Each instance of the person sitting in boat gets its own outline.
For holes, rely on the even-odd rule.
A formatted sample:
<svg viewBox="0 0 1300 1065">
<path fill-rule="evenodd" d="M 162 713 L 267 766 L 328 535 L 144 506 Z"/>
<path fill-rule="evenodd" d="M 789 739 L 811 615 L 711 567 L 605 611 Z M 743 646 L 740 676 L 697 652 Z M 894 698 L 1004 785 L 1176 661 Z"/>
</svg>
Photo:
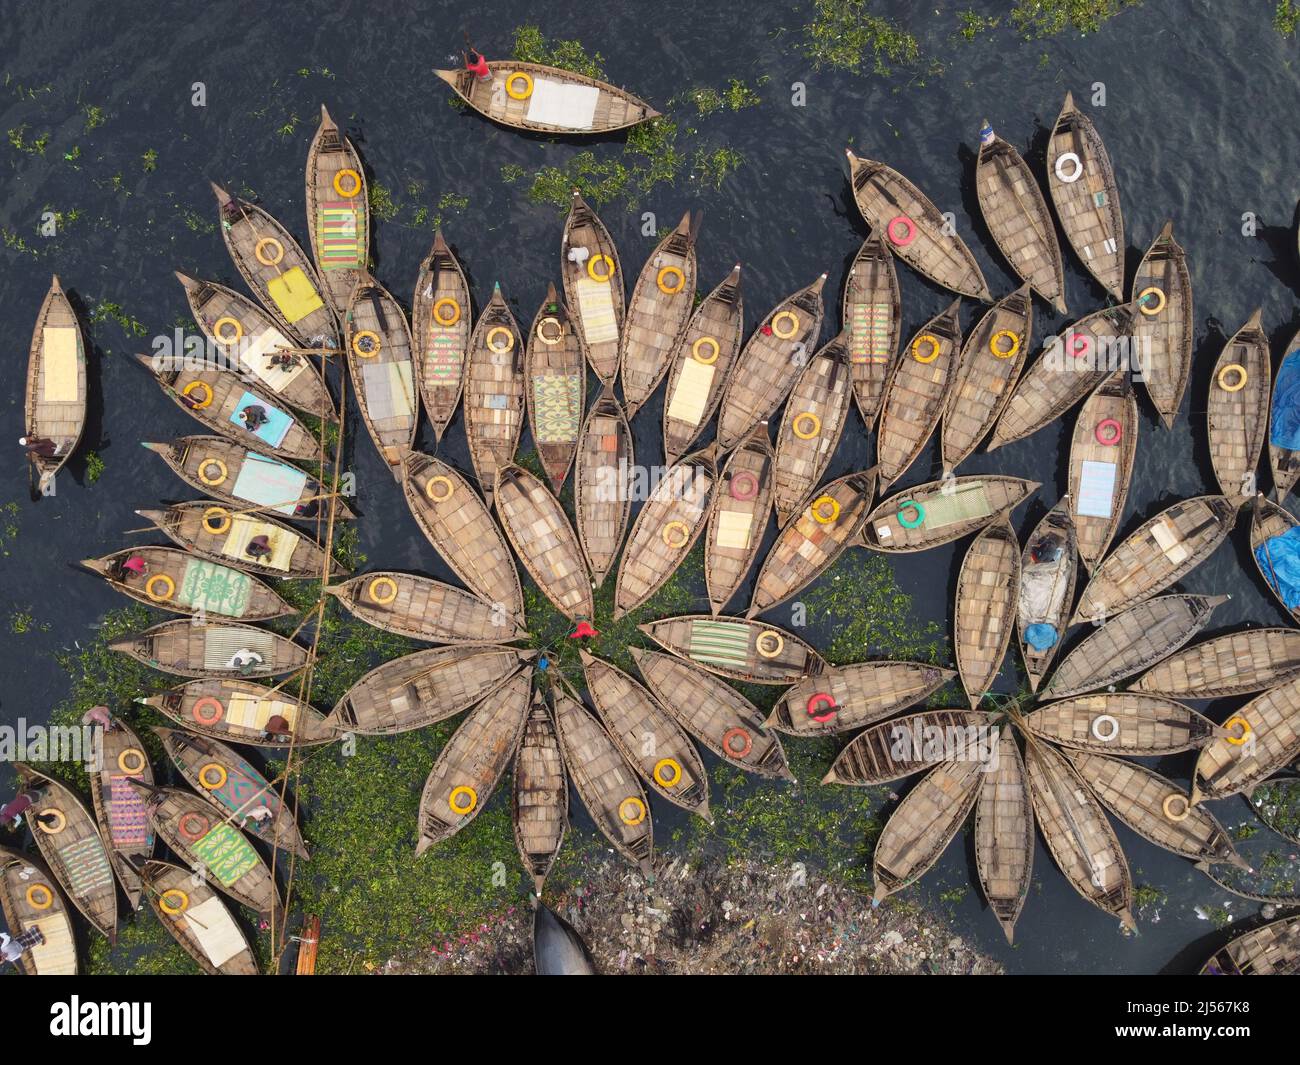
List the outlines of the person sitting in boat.
<svg viewBox="0 0 1300 1065">
<path fill-rule="evenodd" d="M 493 76 L 486 60 L 481 54 L 474 49 L 470 49 L 464 56 L 466 69 L 473 74 L 480 80 L 488 80 Z"/>
<path fill-rule="evenodd" d="M 17 829 L 22 823 L 21 817 L 31 806 L 42 799 L 43 791 L 38 786 L 21 791 L 17 796 L 3 807 L 0 807 L 0 823 L 11 829 Z M 57 819 L 53 814 L 38 812 L 32 816 L 39 824 L 57 825 Z"/>
<path fill-rule="evenodd" d="M 225 664 L 227 668 L 236 669 L 242 674 L 251 674 L 263 661 L 263 656 L 248 648 L 241 648 L 235 652 Z"/>
<path fill-rule="evenodd" d="M 108 707 L 101 705 L 89 708 L 81 717 L 81 724 L 86 725 L 98 725 L 105 731 L 112 731 L 117 727 L 111 716 Z"/>
<path fill-rule="evenodd" d="M 240 411 L 240 418 L 246 428 L 251 432 L 255 432 L 269 421 L 269 416 L 265 408 L 259 404 L 250 404 Z"/>
<path fill-rule="evenodd" d="M 287 370 L 292 368 L 298 364 L 298 356 L 291 352 L 287 351 L 278 351 L 270 354 L 270 367 L 279 367 Z"/>
<path fill-rule="evenodd" d="M 252 820 L 257 827 L 272 819 L 273 815 L 272 811 L 264 804 L 261 804 L 248 810 L 244 813 L 241 828 L 247 825 L 248 821 Z"/>
<path fill-rule="evenodd" d="M 285 742 L 291 737 L 292 731 L 287 719 L 277 714 L 269 717 L 264 726 L 263 731 L 265 740 L 275 740 L 281 742 Z"/>
<path fill-rule="evenodd" d="M 295 505 L 294 514 L 296 517 L 309 518 L 315 517 L 319 510 L 319 500 L 315 499 L 311 499 Z"/>
<path fill-rule="evenodd" d="M 47 458 L 60 457 L 64 451 L 64 444 L 51 439 L 32 434 L 20 438 L 19 445 L 25 447 L 29 454 Z"/>
<path fill-rule="evenodd" d="M 119 580 L 128 581 L 135 577 L 144 577 L 148 572 L 148 564 L 142 555 L 131 555 L 118 564 L 118 575 Z"/>
<path fill-rule="evenodd" d="M 252 538 L 245 547 L 245 553 L 251 558 L 258 560 L 268 558 L 273 554 L 268 535 L 262 534 Z"/>
<path fill-rule="evenodd" d="M 4 962 L 15 963 L 25 952 L 34 947 L 45 943 L 45 939 L 38 926 L 34 926 L 12 938 L 6 933 L 0 933 L 0 957 Z"/>
</svg>

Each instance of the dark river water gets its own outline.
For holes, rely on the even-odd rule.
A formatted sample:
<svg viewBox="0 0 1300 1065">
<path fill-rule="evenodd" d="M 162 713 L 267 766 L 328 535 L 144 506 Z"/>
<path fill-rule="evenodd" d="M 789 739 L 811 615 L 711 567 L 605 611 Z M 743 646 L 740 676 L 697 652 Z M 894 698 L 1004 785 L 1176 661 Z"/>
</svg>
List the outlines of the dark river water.
<svg viewBox="0 0 1300 1065">
<path fill-rule="evenodd" d="M 979 220 L 970 180 L 980 124 L 985 117 L 1041 171 L 1045 140 L 1068 89 L 1095 119 L 1119 175 L 1130 273 L 1166 217 L 1188 251 L 1196 301 L 1196 372 L 1175 428 L 1165 431 L 1144 399 L 1140 446 L 1121 537 L 1169 502 L 1214 490 L 1203 427 L 1207 379 L 1222 342 L 1259 305 L 1277 352 L 1297 328 L 1294 159 L 1300 158 L 1294 46 L 1269 25 L 1270 5 L 1162 0 L 1123 14 L 1094 36 L 1022 41 L 1005 27 L 968 41 L 957 38 L 957 12 L 980 4 L 873 4 L 902 21 L 942 71 L 884 76 L 815 70 L 799 49 L 812 4 L 717 5 L 680 2 L 536 8 L 516 2 L 438 3 L 263 4 L 219 1 L 199 5 L 56 3 L 11 5 L 0 25 L 3 184 L 0 302 L 10 341 L 0 368 L 0 412 L 10 458 L 0 465 L 0 504 L 18 503 L 0 562 L 0 613 L 30 612 L 37 626 L 20 636 L 0 628 L 0 720 L 40 721 L 68 692 L 54 652 L 93 637 L 97 620 L 124 600 L 68 563 L 128 544 L 136 508 L 192 495 L 140 442 L 198 431 L 128 356 L 188 316 L 174 269 L 238 284 L 218 233 L 201 231 L 216 217 L 208 179 L 251 190 L 305 244 L 302 166 L 322 100 L 356 140 L 370 172 L 402 206 L 394 220 L 374 222 L 376 276 L 406 303 L 431 238 L 431 220 L 415 221 L 415 208 L 446 202 L 441 221 L 468 268 L 479 307 L 499 279 L 519 318 L 529 321 L 556 269 L 563 212 L 526 198 L 528 180 L 505 182 L 500 168 L 562 165 L 582 150 L 617 158 L 623 138 L 561 143 L 519 135 L 453 109 L 430 68 L 453 65 L 465 31 L 490 55 L 507 53 L 516 25 L 539 22 L 548 37 L 582 40 L 610 75 L 661 108 L 684 89 L 743 80 L 763 96 L 759 106 L 705 117 L 675 106 L 680 149 L 732 147 L 744 161 L 716 192 L 688 176 L 600 208 L 631 273 L 643 262 L 642 210 L 671 225 L 687 207 L 704 210 L 700 287 L 712 287 L 736 260 L 744 263 L 748 326 L 786 293 L 829 271 L 826 339 L 837 326 L 844 270 L 866 232 L 848 196 L 843 147 L 896 165 L 956 217 L 996 295 L 1016 287 Z M 1013 951 L 972 888 L 953 906 L 959 931 L 1018 972 L 1191 972 L 1225 936 L 1193 911 L 1229 899 L 1191 866 L 1117 827 L 1136 879 L 1168 893 L 1131 938 L 1073 893 L 1042 848 Z M 30 326 L 54 271 L 88 311 L 113 305 L 145 328 L 137 337 L 103 314 L 90 333 L 96 349 L 91 418 L 81 449 L 101 455 L 105 473 L 87 485 L 83 460 L 59 478 L 57 497 L 30 504 L 22 453 L 22 376 Z M 444 575 L 367 440 L 348 455 L 359 484 L 361 547 L 373 565 Z M 1183 590 L 1233 594 L 1211 631 L 1287 621 L 1266 592 L 1249 557 L 1246 521 Z M 1064 491 L 1070 416 L 1025 441 L 969 459 L 961 473 L 1002 472 L 1043 481 L 1038 498 L 1014 515 L 1021 536 Z M 948 624 L 961 546 L 896 558 L 893 568 L 918 620 Z M 900 264 L 905 338 L 952 299 Z M 1074 318 L 1104 305 L 1104 295 L 1067 252 L 1067 299 Z M 827 477 L 870 465 L 872 446 L 854 415 Z M 974 882 L 971 857 L 958 842 L 920 888 Z M 641 454 L 658 454 L 660 392 L 636 421 Z M 1035 301 L 1036 339 L 1055 334 L 1066 320 Z M 937 452 L 926 453 L 902 484 L 938 476 Z M 455 427 L 442 452 L 468 469 L 463 433 Z M 1242 799 L 1218 807 L 1229 827 L 1251 817 Z M 57 236 L 37 232 L 45 210 L 64 213 Z M 1185 780 L 1193 758 L 1181 755 L 1159 768 Z M 792 83 L 806 84 L 806 107 L 791 106 Z M 1244 920 L 1259 906 L 1238 899 L 1229 910 Z M 205 84 L 206 107 L 191 106 L 194 82 Z M 88 109 L 102 108 L 104 123 L 88 131 Z M 962 325 L 971 326 L 980 309 L 967 300 Z M 1087 103 L 1102 82 L 1105 107 Z M 1259 228 L 1242 235 L 1247 211 Z"/>
</svg>

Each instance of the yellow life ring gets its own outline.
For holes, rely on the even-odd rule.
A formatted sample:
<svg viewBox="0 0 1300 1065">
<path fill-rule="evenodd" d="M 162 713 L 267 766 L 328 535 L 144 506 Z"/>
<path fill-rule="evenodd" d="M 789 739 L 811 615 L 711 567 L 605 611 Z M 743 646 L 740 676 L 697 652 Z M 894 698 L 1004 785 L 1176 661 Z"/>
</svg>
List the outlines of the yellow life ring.
<svg viewBox="0 0 1300 1065">
<path fill-rule="evenodd" d="M 36 883 L 28 886 L 25 896 L 27 902 L 34 910 L 43 911 L 51 908 L 54 901 L 53 889 L 42 883 Z"/>
<path fill-rule="evenodd" d="M 179 888 L 171 888 L 160 894 L 159 901 L 159 908 L 168 915 L 177 915 L 184 912 L 189 906 L 189 895 Z"/>
<path fill-rule="evenodd" d="M 839 517 L 841 509 L 839 502 L 829 495 L 822 495 L 812 503 L 809 509 L 812 517 L 820 524 L 829 524 L 833 522 Z M 830 513 L 825 513 L 828 507 Z"/>
<path fill-rule="evenodd" d="M 145 585 L 145 593 L 152 602 L 165 602 L 171 599 L 175 593 L 175 581 L 168 574 L 155 574 L 149 578 Z M 160 582 L 165 586 L 166 590 L 160 593 L 155 590 L 155 585 Z"/>
<path fill-rule="evenodd" d="M 141 774 L 148 764 L 147 758 L 139 748 L 132 747 L 123 750 L 118 754 L 117 763 L 120 770 L 128 776 L 136 776 Z M 128 766 L 128 762 L 133 763 Z"/>
<path fill-rule="evenodd" d="M 1157 287 L 1152 286 L 1143 290 L 1138 296 L 1136 301 L 1142 314 L 1149 316 L 1156 316 L 1167 306 L 1167 298 L 1165 292 Z M 1148 308 L 1146 298 L 1150 295 L 1156 296 L 1158 301 L 1153 308 Z"/>
<path fill-rule="evenodd" d="M 594 281 L 601 283 L 608 283 L 615 274 L 615 264 L 611 257 L 602 253 L 588 257 L 586 270 L 589 277 Z M 606 267 L 604 274 L 598 274 L 594 268 L 600 262 L 604 263 Z"/>
<path fill-rule="evenodd" d="M 257 241 L 254 249 L 255 259 L 264 266 L 273 267 L 279 264 L 284 256 L 284 248 L 281 242 L 275 237 L 263 237 Z M 266 248 L 272 248 L 274 257 L 263 254 Z"/>
<path fill-rule="evenodd" d="M 1239 364 L 1228 364 L 1221 368 L 1217 376 L 1217 381 L 1220 388 L 1226 392 L 1233 393 L 1241 390 L 1249 380 L 1249 376 L 1245 367 Z M 1225 377 L 1230 373 L 1237 373 L 1237 378 L 1231 387 L 1225 382 Z"/>
<path fill-rule="evenodd" d="M 653 778 L 661 787 L 668 788 L 675 787 L 683 778 L 683 770 L 679 763 L 671 758 L 665 758 L 658 761 L 653 768 Z"/>
<path fill-rule="evenodd" d="M 921 334 L 914 339 L 911 345 L 911 354 L 916 361 L 923 364 L 928 364 L 936 360 L 940 354 L 941 346 L 939 340 L 931 334 Z M 930 345 L 928 354 L 924 357 L 920 354 L 920 348 L 923 343 Z"/>
<path fill-rule="evenodd" d="M 620 802 L 618 809 L 619 818 L 625 825 L 632 826 L 639 825 L 645 821 L 647 814 L 646 804 L 638 797 L 630 796 Z"/>
<path fill-rule="evenodd" d="M 200 785 L 206 790 L 215 790 L 223 786 L 228 781 L 228 771 L 218 763 L 210 762 L 200 768 L 197 775 Z M 209 775 L 213 770 L 217 774 L 215 779 L 209 779 Z"/>
<path fill-rule="evenodd" d="M 491 351 L 497 354 L 503 354 L 511 352 L 515 345 L 514 335 L 510 330 L 502 326 L 495 326 L 488 330 L 485 340 L 486 346 Z M 506 342 L 504 347 L 499 347 L 494 344 L 494 339 L 499 335 L 505 337 Z"/>
<path fill-rule="evenodd" d="M 806 411 L 796 415 L 791 422 L 791 428 L 794 435 L 799 439 L 806 440 L 816 437 L 821 429 L 821 421 L 814 413 Z M 806 422 L 811 422 L 811 428 L 806 431 L 801 431 L 800 425 Z"/>
<path fill-rule="evenodd" d="M 533 91 L 533 79 L 529 73 L 522 71 L 515 71 L 506 78 L 505 85 L 506 91 L 510 98 L 521 101 L 529 98 Z M 517 79 L 523 79 L 524 87 L 522 91 L 518 91 L 513 87 Z"/>
<path fill-rule="evenodd" d="M 33 819 L 39 828 L 48 835 L 57 835 L 63 832 L 67 825 L 67 816 L 59 809 L 54 807 L 38 811 L 44 817 L 53 817 L 56 823 L 52 826 L 48 825 L 40 818 Z"/>
<path fill-rule="evenodd" d="M 1191 806 L 1188 797 L 1180 793 L 1171 793 L 1162 801 L 1162 810 L 1166 818 L 1173 822 L 1181 822 L 1187 819 L 1190 813 Z M 1170 806 L 1181 801 L 1181 809 L 1179 813 L 1174 813 Z"/>
<path fill-rule="evenodd" d="M 780 654 L 784 646 L 784 640 L 781 635 L 773 630 L 765 630 L 756 637 L 755 644 L 755 649 L 760 656 L 767 659 L 773 659 Z"/>
<path fill-rule="evenodd" d="M 1223 730 L 1230 733 L 1234 726 L 1240 725 L 1242 730 L 1240 736 L 1226 735 L 1225 738 L 1230 745 L 1241 746 L 1245 744 L 1253 731 L 1252 725 L 1240 715 L 1235 715 L 1223 724 Z"/>
<path fill-rule="evenodd" d="M 428 499 L 434 502 L 442 502 L 451 498 L 455 490 L 454 484 L 448 476 L 436 475 L 426 482 L 424 493 Z M 442 484 L 446 486 L 446 491 L 436 496 L 432 490 L 436 484 Z"/>
<path fill-rule="evenodd" d="M 202 516 L 203 527 L 206 532 L 215 535 L 223 534 L 231 528 L 233 521 L 232 515 L 225 507 L 213 506 L 205 509 Z M 221 520 L 214 526 L 212 522 L 213 517 Z"/>
<path fill-rule="evenodd" d="M 378 355 L 382 348 L 382 341 L 378 334 L 371 330 L 360 330 L 352 338 L 350 346 L 353 353 L 361 358 L 370 358 Z M 364 350 L 360 345 L 363 340 L 373 341 L 373 347 L 369 350 Z"/>
<path fill-rule="evenodd" d="M 355 169 L 345 168 L 336 172 L 332 181 L 332 187 L 337 194 L 348 199 L 356 196 L 361 190 L 363 186 L 363 181 L 361 176 Z M 340 180 L 345 178 L 350 178 L 352 183 L 346 190 L 342 185 Z"/>
<path fill-rule="evenodd" d="M 685 546 L 690 538 L 690 529 L 684 522 L 675 520 L 666 524 L 661 531 L 661 539 L 671 549 L 678 550 Z M 680 540 L 672 535 L 675 531 L 680 534 Z"/>
<path fill-rule="evenodd" d="M 389 576 L 380 576 L 371 580 L 367 586 L 367 594 L 371 601 L 380 605 L 386 605 L 393 602 L 398 594 L 398 584 Z M 382 587 L 387 588 L 385 594 L 381 595 L 378 590 Z"/>
<path fill-rule="evenodd" d="M 539 341 L 549 346 L 557 345 L 563 338 L 563 327 L 558 318 L 552 315 L 547 315 L 538 321 L 535 331 L 535 335 Z M 544 330 L 547 325 L 553 325 L 557 331 L 553 336 L 548 336 Z"/>
<path fill-rule="evenodd" d="M 718 341 L 710 336 L 701 336 L 692 344 L 692 356 L 695 361 L 704 365 L 712 365 L 717 362 L 720 355 L 720 346 Z M 712 350 L 711 357 L 706 358 L 701 355 L 700 350 L 702 345 L 709 345 Z"/>
<path fill-rule="evenodd" d="M 225 482 L 228 477 L 228 468 L 223 461 L 215 457 L 207 457 L 198 463 L 197 474 L 199 479 L 204 485 L 216 486 Z M 215 467 L 219 471 L 219 475 L 215 477 L 209 477 L 205 472 L 210 466 Z"/>
<path fill-rule="evenodd" d="M 989 342 L 989 350 L 996 357 L 1000 359 L 1008 359 L 1017 354 L 1021 345 L 1021 338 L 1015 333 L 1008 330 L 1002 330 L 992 335 Z M 1010 341 L 1010 347 L 1004 350 L 999 345 L 1004 338 Z"/>
<path fill-rule="evenodd" d="M 230 316 L 224 316 L 216 320 L 212 327 L 213 334 L 217 341 L 224 344 L 230 344 L 238 342 L 244 336 L 244 329 L 241 322 Z M 230 335 L 223 333 L 223 326 L 234 326 L 234 332 Z"/>
<path fill-rule="evenodd" d="M 213 389 L 203 380 L 192 380 L 183 387 L 181 393 L 185 398 L 190 398 L 195 391 L 202 390 L 203 398 L 194 402 L 194 409 L 205 409 L 213 403 Z"/>
<path fill-rule="evenodd" d="M 781 339 L 789 339 L 796 335 L 800 327 L 800 318 L 792 311 L 788 309 L 779 312 L 774 316 L 770 324 L 773 335 Z M 778 322 L 789 321 L 790 325 L 788 331 L 782 331 L 778 326 Z"/>
<path fill-rule="evenodd" d="M 685 278 L 684 273 L 678 266 L 668 265 L 659 269 L 656 278 L 656 284 L 659 290 L 665 294 L 672 295 L 680 293 L 685 285 Z M 665 283 L 665 277 L 675 275 L 677 282 L 675 286 L 670 288 Z"/>
<path fill-rule="evenodd" d="M 448 801 L 448 805 L 452 812 L 458 816 L 465 816 L 473 812 L 477 805 L 477 793 L 472 787 L 461 785 L 451 791 Z M 466 797 L 469 805 L 461 806 L 457 800 L 461 797 Z"/>
<path fill-rule="evenodd" d="M 435 302 L 432 309 L 432 315 L 436 323 L 444 327 L 449 327 L 456 324 L 461 319 L 462 311 L 460 304 L 456 299 L 449 297 L 443 297 Z M 445 318 L 441 315 L 440 309 L 448 305 L 453 311 L 451 318 Z"/>
</svg>

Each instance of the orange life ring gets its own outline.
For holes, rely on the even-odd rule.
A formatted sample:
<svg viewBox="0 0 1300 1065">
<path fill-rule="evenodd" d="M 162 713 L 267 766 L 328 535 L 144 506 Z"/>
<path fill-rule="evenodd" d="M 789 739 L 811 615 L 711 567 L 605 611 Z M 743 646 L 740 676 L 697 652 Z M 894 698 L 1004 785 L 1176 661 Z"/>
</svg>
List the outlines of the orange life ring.
<svg viewBox="0 0 1300 1065">
<path fill-rule="evenodd" d="M 52 908 L 54 900 L 53 890 L 43 883 L 36 883 L 28 886 L 25 895 L 27 903 L 34 909 L 41 911 Z"/>
<path fill-rule="evenodd" d="M 672 265 L 661 267 L 656 277 L 656 284 L 659 290 L 665 294 L 673 295 L 680 293 L 685 285 L 685 278 L 684 273 L 679 267 Z M 677 282 L 675 287 L 668 287 L 665 283 L 665 275 L 675 275 Z"/>
<path fill-rule="evenodd" d="M 436 475 L 426 482 L 424 493 L 428 499 L 434 502 L 442 502 L 451 498 L 455 490 L 454 484 L 448 476 Z M 436 484 L 442 484 L 446 486 L 446 491 L 441 494 L 435 495 L 431 489 Z"/>
<path fill-rule="evenodd" d="M 778 312 L 772 319 L 770 325 L 773 335 L 781 339 L 790 339 L 795 336 L 800 327 L 800 319 L 792 310 L 786 309 Z M 788 331 L 783 331 L 779 328 L 777 323 L 786 321 L 790 323 Z"/>
<path fill-rule="evenodd" d="M 196 842 L 204 837 L 211 830 L 211 821 L 206 815 L 193 811 L 187 811 L 178 818 L 177 825 L 177 830 L 182 837 L 191 842 Z M 194 827 L 196 821 L 199 827 Z"/>
<path fill-rule="evenodd" d="M 1162 810 L 1166 818 L 1173 822 L 1180 822 L 1186 820 L 1190 813 L 1191 806 L 1188 797 L 1180 793 L 1171 793 L 1162 801 Z M 1181 801 L 1181 810 L 1176 815 L 1171 809 L 1171 805 Z"/>
<path fill-rule="evenodd" d="M 513 99 L 521 101 L 529 98 L 532 94 L 534 86 L 532 76 L 524 71 L 514 71 L 506 78 L 505 85 L 507 94 Z M 524 85 L 523 89 L 517 90 L 513 87 L 517 79 L 523 79 Z"/>
<path fill-rule="evenodd" d="M 211 726 L 221 721 L 224 715 L 224 705 L 217 699 L 210 696 L 203 696 L 196 700 L 191 708 L 191 716 L 197 723 L 207 726 Z M 205 715 L 200 711 L 209 707 L 213 708 L 210 716 Z"/>
<path fill-rule="evenodd" d="M 489 351 L 498 354 L 503 354 L 511 352 L 515 345 L 514 335 L 510 330 L 502 326 L 494 326 L 486 333 L 485 343 Z M 499 347 L 494 344 L 494 339 L 498 336 L 504 336 L 506 341 L 505 346 Z"/>
<path fill-rule="evenodd" d="M 466 816 L 474 811 L 478 803 L 478 798 L 475 789 L 464 784 L 452 789 L 448 799 L 448 805 L 452 812 L 458 816 Z M 460 805 L 457 800 L 462 797 L 468 798 L 468 805 Z"/>
<path fill-rule="evenodd" d="M 1098 422 L 1094 432 L 1095 440 L 1104 446 L 1117 446 L 1123 438 L 1123 427 L 1115 418 L 1107 418 Z"/>
<path fill-rule="evenodd" d="M 38 811 L 44 817 L 52 817 L 56 820 L 54 825 L 47 825 L 42 819 L 34 819 L 37 825 L 46 835 L 57 835 L 63 832 L 67 825 L 67 818 L 63 811 L 57 808 L 51 807 Z"/>
<path fill-rule="evenodd" d="M 608 255 L 599 253 L 588 258 L 586 271 L 591 280 L 601 283 L 608 283 L 615 274 L 615 265 L 613 259 Z M 596 272 L 595 267 L 598 262 L 604 262 L 606 271 L 601 275 Z"/>
<path fill-rule="evenodd" d="M 223 786 L 228 781 L 228 771 L 218 763 L 211 762 L 202 766 L 197 774 L 200 785 L 206 790 L 215 790 Z M 208 779 L 213 770 L 217 771 L 215 779 Z"/>
<path fill-rule="evenodd" d="M 632 826 L 639 825 L 645 821 L 647 814 L 646 804 L 639 797 L 630 796 L 621 801 L 618 807 L 618 814 L 620 819 L 625 825 Z"/>
<path fill-rule="evenodd" d="M 748 732 L 743 728 L 737 726 L 726 731 L 722 738 L 721 749 L 726 756 L 738 760 L 746 757 L 752 749 L 753 742 Z M 736 738 L 742 739 L 743 747 L 738 750 L 732 747 L 731 741 Z"/>
<path fill-rule="evenodd" d="M 830 495 L 822 495 L 812 503 L 809 509 L 814 520 L 820 524 L 829 524 L 833 522 L 839 517 L 841 510 L 839 502 Z"/>
<path fill-rule="evenodd" d="M 781 634 L 769 629 L 759 633 L 755 640 L 755 649 L 761 657 L 769 659 L 776 658 L 782 652 L 784 645 L 784 640 Z"/>
<path fill-rule="evenodd" d="M 367 594 L 371 601 L 379 605 L 386 605 L 393 602 L 397 597 L 399 591 L 397 583 L 393 578 L 386 576 L 379 576 L 369 582 L 366 589 Z M 385 593 L 380 595 L 378 589 L 382 587 L 386 589 Z"/>
<path fill-rule="evenodd" d="M 165 913 L 173 916 L 184 912 L 189 906 L 189 897 L 183 890 L 172 888 L 161 893 L 159 897 L 159 907 Z"/>
<path fill-rule="evenodd" d="M 1143 290 L 1138 296 L 1136 301 L 1141 313 L 1147 316 L 1156 316 L 1167 306 L 1167 298 L 1165 292 L 1157 287 L 1152 286 Z M 1151 295 L 1157 296 L 1157 301 L 1153 307 L 1149 309 L 1147 305 L 1146 298 Z"/>
<path fill-rule="evenodd" d="M 147 758 L 139 748 L 131 747 L 123 750 L 118 754 L 117 763 L 119 769 L 128 776 L 136 776 L 141 774 L 148 764 Z M 128 761 L 132 764 L 127 765 Z"/>
<path fill-rule="evenodd" d="M 228 469 L 224 461 L 215 457 L 207 457 L 200 461 L 197 467 L 197 476 L 204 485 L 211 486 L 218 486 L 225 482 L 228 477 Z M 211 478 L 206 472 L 209 467 L 216 467 L 218 475 Z"/>
<path fill-rule="evenodd" d="M 796 414 L 791 423 L 791 430 L 798 439 L 806 440 L 815 438 L 819 434 L 822 424 L 820 418 L 812 412 L 805 411 Z M 811 428 L 801 431 L 800 426 L 807 423 L 811 423 Z"/>
<path fill-rule="evenodd" d="M 353 335 L 350 345 L 352 352 L 360 358 L 371 358 L 377 356 L 382 349 L 382 341 L 378 334 L 371 330 L 361 330 Z M 362 347 L 363 341 L 374 346 Z"/>
<path fill-rule="evenodd" d="M 911 345 L 911 353 L 914 360 L 923 364 L 928 364 L 933 362 L 938 358 L 941 351 L 940 340 L 931 334 L 921 334 L 914 339 Z M 924 357 L 919 353 L 922 343 L 929 345 L 928 352 Z"/>
<path fill-rule="evenodd" d="M 891 243 L 898 247 L 905 247 L 911 244 L 916 238 L 917 228 L 914 222 L 907 215 L 899 215 L 892 218 L 886 225 L 886 234 Z M 904 228 L 901 236 L 897 230 L 900 225 Z"/>
<path fill-rule="evenodd" d="M 824 723 L 836 716 L 837 702 L 829 692 L 819 692 L 813 694 L 808 700 L 806 706 L 806 715 L 819 723 Z M 826 712 L 819 714 L 819 707 L 826 706 Z"/>
<path fill-rule="evenodd" d="M 747 501 L 756 497 L 759 489 L 759 480 L 751 471 L 741 470 L 730 476 L 729 483 L 729 494 L 738 501 Z M 744 489 L 740 488 L 739 484 L 744 484 Z"/>
<path fill-rule="evenodd" d="M 1019 352 L 1021 344 L 1020 336 L 1009 330 L 1002 330 L 992 335 L 989 342 L 989 350 L 997 359 L 1009 359 Z M 1004 350 L 999 347 L 999 342 L 1005 338 L 1010 341 L 1010 347 Z"/>
<path fill-rule="evenodd" d="M 1224 732 L 1231 732 L 1232 728 L 1237 725 L 1241 726 L 1240 736 L 1226 735 L 1225 738 L 1230 745 L 1241 746 L 1245 744 L 1252 733 L 1253 729 L 1249 722 L 1240 715 L 1235 715 L 1223 724 Z"/>
<path fill-rule="evenodd" d="M 1234 393 L 1241 390 L 1249 380 L 1249 376 L 1245 367 L 1239 364 L 1228 364 L 1221 368 L 1217 376 L 1217 383 L 1222 390 L 1230 393 Z M 1238 376 L 1230 387 L 1225 381 L 1225 377 L 1230 373 L 1234 373 Z"/>
</svg>

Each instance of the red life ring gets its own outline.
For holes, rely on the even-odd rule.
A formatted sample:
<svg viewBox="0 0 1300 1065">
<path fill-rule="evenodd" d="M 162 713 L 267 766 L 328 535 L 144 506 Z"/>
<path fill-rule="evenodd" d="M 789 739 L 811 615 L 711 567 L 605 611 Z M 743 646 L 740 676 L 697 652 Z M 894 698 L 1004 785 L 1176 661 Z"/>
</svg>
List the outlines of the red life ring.
<svg viewBox="0 0 1300 1065">
<path fill-rule="evenodd" d="M 891 219 L 886 226 L 886 233 L 891 243 L 899 247 L 905 247 L 911 244 L 916 238 L 917 230 L 915 223 L 906 215 L 898 215 Z M 895 230 L 900 224 L 904 230 L 903 236 L 899 236 Z"/>
<path fill-rule="evenodd" d="M 1105 446 L 1117 446 L 1123 437 L 1123 429 L 1120 423 L 1111 417 L 1097 423 L 1094 434 L 1097 442 Z"/>
<path fill-rule="evenodd" d="M 1071 357 L 1078 359 L 1086 356 L 1091 353 L 1093 346 L 1092 338 L 1085 334 L 1072 333 L 1069 337 L 1067 344 Z"/>
<path fill-rule="evenodd" d="M 825 723 L 835 716 L 837 703 L 832 695 L 827 692 L 819 692 L 812 695 L 807 702 L 806 709 L 808 716 L 819 723 Z M 828 708 L 827 712 L 819 714 L 818 707 L 824 704 Z"/>
<path fill-rule="evenodd" d="M 747 731 L 740 727 L 733 727 L 723 734 L 721 747 L 724 754 L 733 759 L 744 759 L 752 749 L 753 743 L 752 739 Z M 732 747 L 731 741 L 738 738 L 743 741 L 743 747 L 738 750 Z"/>
<path fill-rule="evenodd" d="M 180 816 L 177 823 L 177 827 L 181 836 L 192 842 L 196 842 L 205 836 L 211 827 L 210 820 L 202 814 L 192 811 L 188 811 Z M 186 827 L 197 821 L 201 828 Z"/>
<path fill-rule="evenodd" d="M 213 697 L 205 696 L 196 700 L 191 710 L 191 714 L 195 721 L 200 724 L 209 726 L 214 725 L 221 720 L 224 713 L 224 708 L 220 701 Z M 201 711 L 209 706 L 213 709 L 211 716 L 204 716 Z"/>
<path fill-rule="evenodd" d="M 738 501 L 746 501 L 755 498 L 758 492 L 759 484 L 757 477 L 751 472 L 742 470 L 732 475 L 729 484 L 729 494 Z M 742 483 L 746 486 L 743 490 L 737 486 Z"/>
</svg>

